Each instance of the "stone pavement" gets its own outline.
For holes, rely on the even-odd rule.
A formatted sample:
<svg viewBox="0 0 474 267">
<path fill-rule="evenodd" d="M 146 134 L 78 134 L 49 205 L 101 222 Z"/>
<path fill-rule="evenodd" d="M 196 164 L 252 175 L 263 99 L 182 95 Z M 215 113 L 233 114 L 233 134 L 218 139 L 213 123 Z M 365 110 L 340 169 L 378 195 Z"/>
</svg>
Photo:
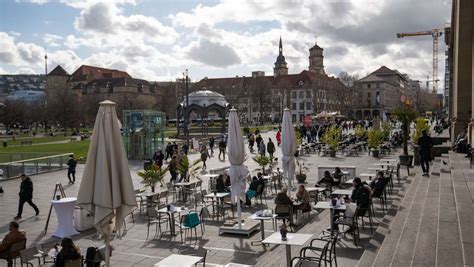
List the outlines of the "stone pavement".
<svg viewBox="0 0 474 267">
<path fill-rule="evenodd" d="M 161 238 L 152 238 L 155 229 L 151 229 L 150 240 L 145 240 L 147 231 L 146 216 L 140 216 L 138 210 L 135 214 L 135 225 L 127 217 L 127 233 L 123 238 L 113 240 L 112 244 L 115 248 L 112 259 L 112 266 L 151 266 L 165 257 L 173 253 L 189 254 L 193 252 L 200 253 L 202 249 L 209 249 L 207 261 L 210 266 L 223 265 L 230 262 L 250 264 L 260 266 L 284 266 L 285 248 L 281 246 L 252 246 L 250 242 L 259 238 L 261 234 L 257 231 L 249 237 L 226 235 L 218 236 L 218 229 L 222 222 L 210 220 L 206 222 L 206 229 L 202 239 L 198 228 L 198 240 L 188 240 L 182 245 L 179 238 L 171 239 L 165 236 Z M 41 211 L 40 216 L 34 216 L 34 211 L 25 203 L 23 218 L 20 222 L 21 228 L 27 231 L 28 247 L 33 248 L 39 241 L 49 248 L 61 240 L 50 236 L 57 226 L 56 217 L 53 209 L 47 234 L 43 233 L 55 183 L 59 181 L 67 185 L 66 171 L 59 171 L 32 176 L 34 187 L 34 201 L 39 207 Z M 307 184 L 313 186 L 317 179 L 317 165 L 350 165 L 357 166 L 357 173 L 367 172 L 367 167 L 380 160 L 368 156 L 365 152 L 356 157 L 347 157 L 339 155 L 335 158 L 321 157 L 316 154 L 305 155 L 299 158 L 309 169 Z M 4 236 L 8 231 L 8 224 L 15 215 L 18 201 L 18 194 L 19 180 L 10 180 L 0 182 L 6 192 L 0 195 L 0 236 Z M 341 239 L 340 244 L 337 249 L 339 266 L 354 266 L 361 256 L 370 239 L 370 233 L 367 228 L 361 232 L 362 246 L 355 248 L 351 237 Z M 298 233 L 309 233 L 317 235 L 329 225 L 329 215 L 327 211 L 319 213 L 313 211 L 310 220 L 299 229 Z M 100 245 L 101 241 L 97 240 L 94 230 L 89 230 L 73 237 L 84 253 L 86 248 L 93 245 Z M 130 161 L 130 168 L 135 188 L 143 187 L 136 172 L 142 169 L 143 161 Z M 84 165 L 78 165 L 76 184 L 70 186 L 64 185 L 67 196 L 76 196 L 78 191 Z M 229 165 L 228 161 L 221 161 L 217 159 L 218 152 L 216 149 L 214 156 L 208 160 L 208 169 Z M 256 211 L 266 207 L 259 205 L 255 205 L 251 208 L 243 208 L 243 218 L 247 217 Z M 258 170 L 258 166 L 251 158 L 249 151 L 246 164 L 254 175 Z M 275 132 L 263 133 L 265 142 L 271 136 L 275 143 Z M 274 208 L 273 196 L 268 196 L 267 201 L 268 208 Z M 271 223 L 267 223 L 265 229 L 267 237 L 273 231 Z M 276 156 L 281 169 L 281 151 L 277 147 Z M 375 224 L 379 225 L 382 214 L 378 212 Z M 397 197 L 403 197 L 404 190 L 401 186 Z M 293 256 L 297 255 L 299 248 L 292 248 Z M 192 154 L 191 161 L 199 158 L 199 154 Z M 203 181 L 203 188 L 207 188 L 207 181 Z M 35 249 L 30 249 L 28 254 L 32 255 Z M 399 153 L 392 153 L 391 157 L 396 157 Z M 31 262 L 37 264 L 35 260 Z"/>
</svg>

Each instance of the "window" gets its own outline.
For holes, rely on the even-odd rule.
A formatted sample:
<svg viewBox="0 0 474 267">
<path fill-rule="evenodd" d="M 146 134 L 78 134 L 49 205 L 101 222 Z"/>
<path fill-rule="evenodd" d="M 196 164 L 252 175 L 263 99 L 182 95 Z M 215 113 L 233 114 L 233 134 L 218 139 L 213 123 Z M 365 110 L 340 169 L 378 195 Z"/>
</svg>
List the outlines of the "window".
<svg viewBox="0 0 474 267">
<path fill-rule="evenodd" d="M 304 102 L 300 102 L 299 105 L 299 110 L 304 110 L 305 109 L 304 104 Z"/>
<path fill-rule="evenodd" d="M 371 84 L 367 84 L 367 88 L 371 88 Z"/>
<path fill-rule="evenodd" d="M 294 91 L 292 93 L 292 98 L 295 99 L 297 98 L 297 93 L 298 92 Z"/>
<path fill-rule="evenodd" d="M 311 98 L 312 93 L 309 89 L 307 92 L 306 90 L 306 98 Z"/>
<path fill-rule="evenodd" d="M 307 110 L 311 110 L 312 109 L 311 104 L 312 103 L 308 101 L 307 103 L 306 101 L 306 108 Z"/>
<path fill-rule="evenodd" d="M 292 117 L 292 121 L 293 123 L 296 122 L 296 114 L 293 114 Z"/>
<path fill-rule="evenodd" d="M 295 104 L 297 103 L 292 103 L 292 110 L 296 110 L 297 105 Z"/>
<path fill-rule="evenodd" d="M 304 98 L 304 95 L 305 91 L 299 91 L 299 98 Z"/>
</svg>

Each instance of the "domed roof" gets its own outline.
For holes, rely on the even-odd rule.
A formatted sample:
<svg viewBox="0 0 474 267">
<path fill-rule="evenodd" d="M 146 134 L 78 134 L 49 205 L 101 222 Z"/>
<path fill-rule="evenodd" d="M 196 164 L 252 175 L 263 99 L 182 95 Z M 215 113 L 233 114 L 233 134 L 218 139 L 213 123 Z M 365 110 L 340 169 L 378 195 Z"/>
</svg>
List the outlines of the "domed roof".
<svg viewBox="0 0 474 267">
<path fill-rule="evenodd" d="M 223 95 L 213 91 L 205 90 L 199 90 L 201 91 L 196 91 L 189 94 L 189 105 L 195 104 L 204 107 L 216 104 L 220 106 L 226 107 L 228 103 Z M 182 106 L 186 106 L 186 97 L 183 102 L 181 104 Z"/>
</svg>

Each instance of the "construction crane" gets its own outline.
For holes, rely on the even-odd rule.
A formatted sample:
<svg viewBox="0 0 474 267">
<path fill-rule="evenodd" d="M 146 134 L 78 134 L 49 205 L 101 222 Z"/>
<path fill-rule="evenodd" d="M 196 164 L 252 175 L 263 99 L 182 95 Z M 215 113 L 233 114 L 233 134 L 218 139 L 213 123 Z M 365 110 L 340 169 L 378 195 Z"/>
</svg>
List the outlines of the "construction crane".
<svg viewBox="0 0 474 267">
<path fill-rule="evenodd" d="M 407 37 L 418 36 L 431 35 L 433 39 L 433 63 L 432 83 L 433 87 L 432 89 L 432 93 L 437 93 L 437 87 L 439 79 L 438 78 L 438 38 L 443 35 L 444 29 L 432 29 L 434 30 L 416 32 L 406 33 L 397 33 L 397 38 L 402 38 Z"/>
</svg>

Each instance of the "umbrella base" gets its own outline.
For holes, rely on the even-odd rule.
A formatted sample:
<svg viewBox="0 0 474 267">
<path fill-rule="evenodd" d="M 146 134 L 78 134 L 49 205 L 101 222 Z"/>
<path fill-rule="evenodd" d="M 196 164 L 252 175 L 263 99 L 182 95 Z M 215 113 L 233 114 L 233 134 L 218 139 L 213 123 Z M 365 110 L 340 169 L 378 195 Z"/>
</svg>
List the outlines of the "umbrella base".
<svg viewBox="0 0 474 267">
<path fill-rule="evenodd" d="M 242 224 L 240 230 L 238 223 L 237 223 L 232 226 L 223 226 L 219 228 L 219 235 L 224 234 L 222 233 L 241 235 L 246 235 L 248 236 L 259 229 L 259 223 L 255 221 L 246 220 L 246 222 Z"/>
</svg>

